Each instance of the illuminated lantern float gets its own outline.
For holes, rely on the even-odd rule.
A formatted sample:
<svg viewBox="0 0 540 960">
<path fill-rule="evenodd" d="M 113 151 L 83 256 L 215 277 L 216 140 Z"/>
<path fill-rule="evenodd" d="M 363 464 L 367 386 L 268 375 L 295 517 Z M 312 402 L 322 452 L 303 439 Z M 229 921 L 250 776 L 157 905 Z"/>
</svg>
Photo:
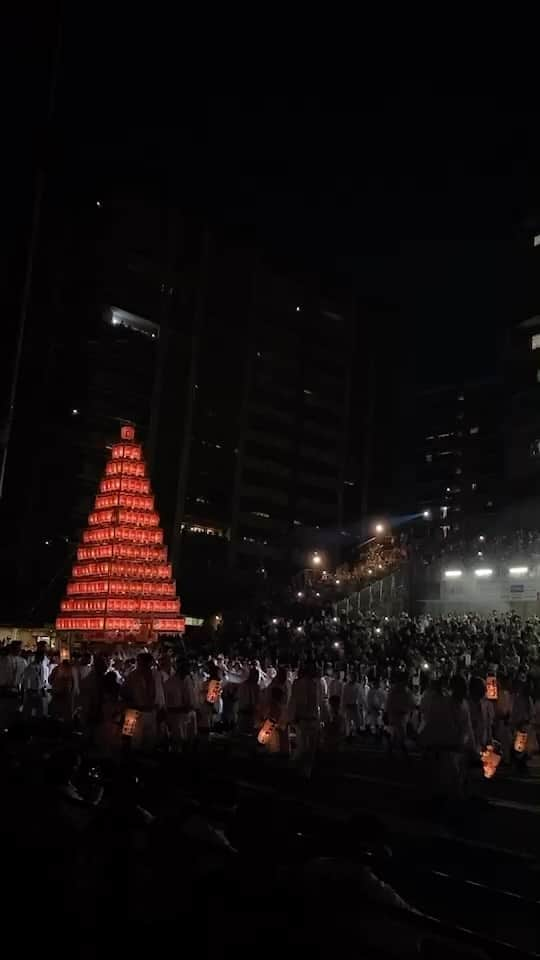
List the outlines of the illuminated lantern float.
<svg viewBox="0 0 540 960">
<path fill-rule="evenodd" d="M 121 441 L 113 444 L 110 458 L 77 553 L 77 557 L 56 624 L 57 631 L 74 631 L 95 639 L 116 642 L 123 640 L 146 642 L 155 640 L 159 634 L 180 634 L 184 632 L 185 620 L 180 615 L 180 605 L 159 522 L 140 444 L 136 443 L 134 427 L 126 425 L 121 428 Z"/>
</svg>

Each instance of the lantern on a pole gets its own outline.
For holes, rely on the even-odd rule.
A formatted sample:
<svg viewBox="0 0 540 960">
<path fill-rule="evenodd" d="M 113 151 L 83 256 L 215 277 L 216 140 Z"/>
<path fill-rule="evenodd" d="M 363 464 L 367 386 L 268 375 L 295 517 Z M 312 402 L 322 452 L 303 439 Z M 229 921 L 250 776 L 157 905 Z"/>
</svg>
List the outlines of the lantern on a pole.
<svg viewBox="0 0 540 960">
<path fill-rule="evenodd" d="M 211 704 L 215 704 L 219 698 L 221 694 L 221 690 L 222 686 L 221 681 L 214 679 L 209 681 L 207 694 L 206 701 Z"/>
<path fill-rule="evenodd" d="M 493 701 L 498 699 L 498 682 L 496 676 L 491 675 L 486 678 L 486 698 Z"/>
<path fill-rule="evenodd" d="M 481 752 L 481 758 L 483 766 L 484 776 L 487 779 L 491 779 L 495 774 L 501 760 L 501 755 L 497 753 L 492 745 L 488 745 L 485 750 Z"/>
<path fill-rule="evenodd" d="M 517 731 L 515 736 L 513 748 L 516 753 L 523 753 L 526 751 L 528 740 L 528 735 L 526 731 L 520 730 Z"/>
<path fill-rule="evenodd" d="M 277 723 L 275 719 L 268 717 L 264 721 L 259 730 L 257 738 L 259 744 L 263 745 L 267 745 L 276 727 Z"/>
<path fill-rule="evenodd" d="M 125 711 L 124 720 L 122 731 L 122 736 L 132 737 L 135 735 L 141 716 L 141 711 L 130 708 Z"/>
</svg>

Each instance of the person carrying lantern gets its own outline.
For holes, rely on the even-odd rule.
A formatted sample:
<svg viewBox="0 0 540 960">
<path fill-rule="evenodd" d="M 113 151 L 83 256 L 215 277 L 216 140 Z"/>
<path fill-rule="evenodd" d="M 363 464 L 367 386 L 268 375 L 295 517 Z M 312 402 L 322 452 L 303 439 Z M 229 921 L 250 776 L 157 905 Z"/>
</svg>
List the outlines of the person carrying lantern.
<svg viewBox="0 0 540 960">
<path fill-rule="evenodd" d="M 154 659 L 150 653 L 145 652 L 138 655 L 136 668 L 128 677 L 122 691 L 128 705 L 140 713 L 140 718 L 133 736 L 132 742 L 134 749 L 148 750 L 154 747 L 157 739 L 158 729 L 158 717 L 165 705 L 165 699 L 161 674 L 159 670 L 154 668 Z"/>
<path fill-rule="evenodd" d="M 528 773 L 527 760 L 527 749 L 516 749 L 516 737 L 518 733 L 523 732 L 527 734 L 525 745 L 527 745 L 528 733 L 533 718 L 533 702 L 526 677 L 521 675 L 515 686 L 510 721 L 512 732 L 512 759 L 519 772 L 523 775 Z"/>
<path fill-rule="evenodd" d="M 390 729 L 389 752 L 392 753 L 394 747 L 398 747 L 407 756 L 406 738 L 407 734 L 407 723 L 412 712 L 415 708 L 416 704 L 407 682 L 407 676 L 403 673 L 399 673 L 389 692 L 386 705 L 386 711 Z"/>
<path fill-rule="evenodd" d="M 265 742 L 266 749 L 273 754 L 289 755 L 290 749 L 288 721 L 288 706 L 290 698 L 291 687 L 287 678 L 287 670 L 283 667 L 279 667 L 270 685 L 263 693 L 260 705 L 260 713 L 265 715 L 265 719 L 269 718 L 273 726 L 268 738 Z"/>
<path fill-rule="evenodd" d="M 290 721 L 296 728 L 296 751 L 294 760 L 298 768 L 307 779 L 311 776 L 316 751 L 318 746 L 320 731 L 321 697 L 321 687 L 315 663 L 309 660 L 301 669 L 299 677 L 293 682 L 289 711 Z"/>
</svg>

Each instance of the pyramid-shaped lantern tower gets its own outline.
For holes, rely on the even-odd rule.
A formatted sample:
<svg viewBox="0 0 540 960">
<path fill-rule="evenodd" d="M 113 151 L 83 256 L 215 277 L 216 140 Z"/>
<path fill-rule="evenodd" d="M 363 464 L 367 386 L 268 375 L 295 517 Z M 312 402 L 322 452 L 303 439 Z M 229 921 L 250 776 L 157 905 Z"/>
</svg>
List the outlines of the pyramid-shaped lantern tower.
<svg viewBox="0 0 540 960">
<path fill-rule="evenodd" d="M 77 631 L 107 640 L 127 639 L 145 641 L 155 639 L 159 633 L 184 633 L 185 620 L 179 616 L 180 605 L 159 522 L 140 443 L 135 442 L 134 426 L 126 425 L 121 428 L 121 442 L 114 443 L 97 496 L 77 553 L 77 558 L 56 625 L 58 631 Z"/>
</svg>

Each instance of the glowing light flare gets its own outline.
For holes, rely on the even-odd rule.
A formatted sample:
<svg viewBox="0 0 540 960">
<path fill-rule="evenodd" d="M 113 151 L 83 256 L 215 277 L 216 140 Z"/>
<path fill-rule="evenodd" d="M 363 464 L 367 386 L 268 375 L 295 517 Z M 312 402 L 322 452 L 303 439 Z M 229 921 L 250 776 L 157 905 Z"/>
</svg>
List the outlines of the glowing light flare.
<svg viewBox="0 0 540 960">
<path fill-rule="evenodd" d="M 509 567 L 508 571 L 511 576 L 523 576 L 527 575 L 529 570 L 528 566 L 518 566 L 514 567 Z"/>
<path fill-rule="evenodd" d="M 455 569 L 449 569 L 444 572 L 445 579 L 457 579 L 461 577 L 463 573 L 463 571 Z"/>
<path fill-rule="evenodd" d="M 492 568 L 478 568 L 474 570 L 474 575 L 479 578 L 488 578 L 492 576 L 493 572 Z"/>
</svg>

